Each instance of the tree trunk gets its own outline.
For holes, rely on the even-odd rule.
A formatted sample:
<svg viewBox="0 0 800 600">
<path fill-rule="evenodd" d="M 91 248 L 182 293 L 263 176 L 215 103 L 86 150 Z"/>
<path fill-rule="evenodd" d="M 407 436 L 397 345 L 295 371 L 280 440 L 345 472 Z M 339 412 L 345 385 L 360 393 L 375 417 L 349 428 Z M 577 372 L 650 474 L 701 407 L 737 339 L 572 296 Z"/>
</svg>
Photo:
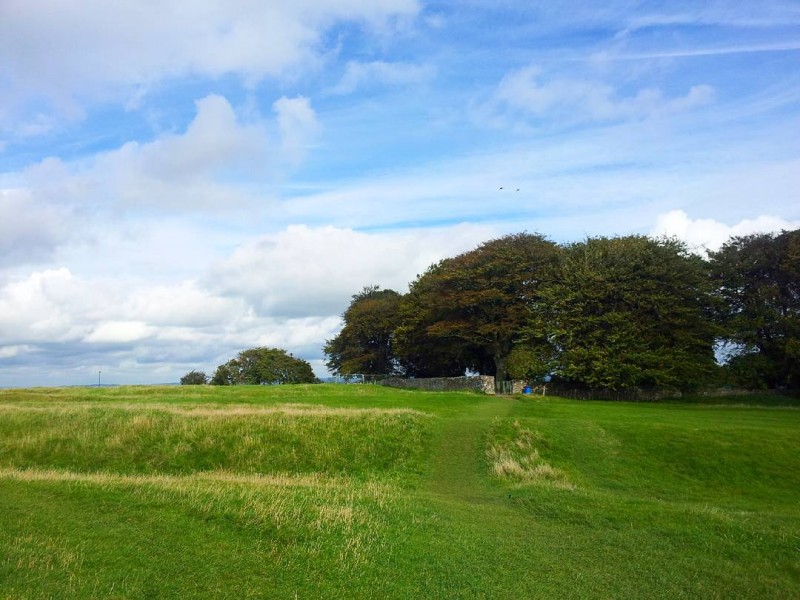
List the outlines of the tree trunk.
<svg viewBox="0 0 800 600">
<path fill-rule="evenodd" d="M 507 372 L 506 369 L 506 354 L 495 353 L 494 358 L 495 368 L 496 366 L 495 381 L 498 382 L 505 381 Z"/>
</svg>

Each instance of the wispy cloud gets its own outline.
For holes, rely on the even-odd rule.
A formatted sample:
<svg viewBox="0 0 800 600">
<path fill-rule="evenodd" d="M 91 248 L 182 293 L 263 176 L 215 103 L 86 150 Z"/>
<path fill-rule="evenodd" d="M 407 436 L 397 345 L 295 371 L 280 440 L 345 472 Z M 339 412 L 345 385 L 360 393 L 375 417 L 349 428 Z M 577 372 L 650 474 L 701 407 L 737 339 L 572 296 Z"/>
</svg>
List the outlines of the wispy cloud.
<svg viewBox="0 0 800 600">
<path fill-rule="evenodd" d="M 687 49 L 679 49 L 637 52 L 617 51 L 602 51 L 594 55 L 593 60 L 647 60 L 667 58 L 683 58 L 765 53 L 784 52 L 792 52 L 800 50 L 800 41 L 792 41 L 790 42 L 769 43 L 754 45 L 736 45 L 721 47 L 698 47 Z"/>
<path fill-rule="evenodd" d="M 703 84 L 693 85 L 684 96 L 666 98 L 660 90 L 655 88 L 643 88 L 628 96 L 620 95 L 612 85 L 596 81 L 553 77 L 546 77 L 538 66 L 530 66 L 509 73 L 501 80 L 489 104 L 488 111 L 495 117 L 505 117 L 504 112 L 515 116 L 530 117 L 569 124 L 598 121 L 602 122 L 662 116 L 706 105 L 713 101 L 714 91 L 711 86 Z"/>
<path fill-rule="evenodd" d="M 393 63 L 382 61 L 363 62 L 349 61 L 346 65 L 344 73 L 339 82 L 330 91 L 335 94 L 349 94 L 360 88 L 384 85 L 399 86 L 405 86 L 419 84 L 431 78 L 435 73 L 435 69 L 430 65 L 423 65 L 397 62 Z"/>
</svg>

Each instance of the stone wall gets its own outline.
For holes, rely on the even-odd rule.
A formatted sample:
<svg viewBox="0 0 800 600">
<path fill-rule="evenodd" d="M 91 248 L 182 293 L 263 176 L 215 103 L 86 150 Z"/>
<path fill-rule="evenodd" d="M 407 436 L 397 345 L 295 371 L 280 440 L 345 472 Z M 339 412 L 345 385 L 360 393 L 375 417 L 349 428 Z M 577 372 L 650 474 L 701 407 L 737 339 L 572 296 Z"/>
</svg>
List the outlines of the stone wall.
<svg viewBox="0 0 800 600">
<path fill-rule="evenodd" d="M 429 391 L 471 391 L 489 394 L 494 394 L 494 376 L 464 376 L 460 377 L 422 378 L 418 379 L 389 378 L 382 381 L 382 385 L 390 387 L 410 389 L 417 389 Z"/>
</svg>

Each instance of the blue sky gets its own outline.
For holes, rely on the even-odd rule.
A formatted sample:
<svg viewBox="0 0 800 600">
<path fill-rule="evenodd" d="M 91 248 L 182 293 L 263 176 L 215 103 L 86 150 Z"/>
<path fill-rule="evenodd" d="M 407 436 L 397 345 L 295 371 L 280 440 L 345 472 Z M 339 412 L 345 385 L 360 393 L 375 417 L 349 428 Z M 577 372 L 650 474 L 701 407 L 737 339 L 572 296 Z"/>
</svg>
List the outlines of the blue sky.
<svg viewBox="0 0 800 600">
<path fill-rule="evenodd" d="M 4 0 L 0 5 L 0 386 L 93 383 L 101 370 L 106 383 L 171 382 L 192 368 L 209 372 L 244 348 L 260 345 L 280 346 L 308 360 L 323 375 L 322 343 L 337 333 L 351 294 L 372 283 L 404 292 L 408 282 L 434 262 L 506 233 L 535 230 L 563 243 L 595 235 L 677 235 L 701 252 L 735 235 L 800 227 L 800 2 L 558 2 L 359 0 L 232 1 L 202 0 L 164 2 Z"/>
</svg>

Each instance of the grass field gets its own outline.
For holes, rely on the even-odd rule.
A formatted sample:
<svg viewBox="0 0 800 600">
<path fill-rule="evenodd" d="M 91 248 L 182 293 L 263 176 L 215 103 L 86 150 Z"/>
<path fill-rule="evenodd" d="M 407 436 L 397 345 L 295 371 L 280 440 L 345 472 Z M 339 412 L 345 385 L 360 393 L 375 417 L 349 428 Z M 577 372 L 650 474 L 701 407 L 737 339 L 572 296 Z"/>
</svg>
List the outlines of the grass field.
<svg viewBox="0 0 800 600">
<path fill-rule="evenodd" d="M 403 391 L 370 386 L 319 385 L 272 387 L 145 387 L 0 390 L 0 598 L 266 597 L 275 598 L 800 598 L 800 408 L 754 397 L 733 399 L 724 404 L 637 404 Z"/>
</svg>

